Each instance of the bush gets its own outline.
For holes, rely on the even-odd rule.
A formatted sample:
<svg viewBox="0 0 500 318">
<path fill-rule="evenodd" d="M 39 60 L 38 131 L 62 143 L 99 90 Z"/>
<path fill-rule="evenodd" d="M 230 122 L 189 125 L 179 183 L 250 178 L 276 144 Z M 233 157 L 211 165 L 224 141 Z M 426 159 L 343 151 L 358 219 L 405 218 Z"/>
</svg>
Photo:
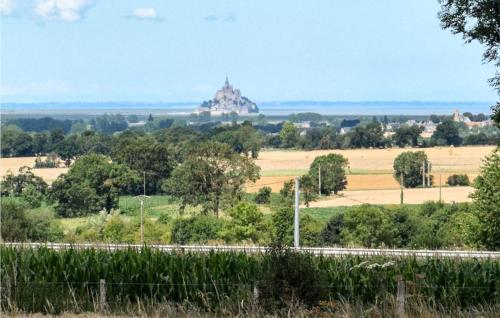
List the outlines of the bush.
<svg viewBox="0 0 500 318">
<path fill-rule="evenodd" d="M 25 213 L 25 207 L 20 200 L 12 198 L 2 198 L 1 201 L 0 225 L 1 235 L 2 239 L 6 241 L 25 241 L 27 237 L 28 220 Z"/>
<path fill-rule="evenodd" d="M 388 211 L 381 207 L 364 204 L 358 207 L 350 209 L 344 214 L 344 220 L 345 226 L 342 232 L 343 239 L 347 245 L 347 243 L 367 247 L 391 246 L 394 244 L 395 236 L 395 230 L 390 218 Z"/>
<path fill-rule="evenodd" d="M 39 208 L 45 198 L 44 194 L 42 192 L 38 191 L 34 185 L 30 184 L 29 184 L 22 190 L 21 197 L 28 205 L 31 208 Z"/>
<path fill-rule="evenodd" d="M 288 303 L 298 300 L 308 306 L 312 306 L 325 297 L 328 291 L 325 283 L 327 279 L 326 273 L 321 269 L 318 266 L 314 256 L 310 254 L 304 254 L 288 251 L 290 250 L 274 250 L 264 256 L 262 267 L 262 275 L 258 285 L 260 291 L 259 300 L 268 310 L 272 311 L 276 308 L 284 307 Z"/>
<path fill-rule="evenodd" d="M 325 245 L 340 245 L 342 242 L 342 238 L 341 233 L 344 226 L 344 218 L 343 214 L 338 214 L 330 219 L 322 230 L 321 235 L 322 243 Z"/>
<path fill-rule="evenodd" d="M 32 241 L 43 242 L 56 242 L 61 241 L 64 237 L 64 233 L 58 221 L 54 219 L 54 215 L 53 211 L 44 209 L 46 210 L 36 210 L 30 211 L 26 214 L 28 221 L 27 235 L 28 239 Z"/>
<path fill-rule="evenodd" d="M 260 188 L 254 199 L 255 203 L 260 204 L 269 204 L 272 190 L 270 187 L 266 186 L 261 188 Z"/>
<path fill-rule="evenodd" d="M 447 184 L 451 186 L 468 186 L 470 185 L 470 181 L 468 176 L 465 174 L 457 175 L 459 174 L 454 174 L 450 176 L 449 176 L 447 180 Z"/>
<path fill-rule="evenodd" d="M 256 205 L 242 202 L 232 208 L 229 212 L 229 216 L 231 217 L 231 221 L 225 224 L 224 228 L 220 233 L 220 237 L 224 239 L 227 242 L 235 242 L 242 243 L 240 242 L 250 241 L 254 243 L 257 243 L 262 235 L 260 235 L 264 230 L 264 218 L 263 214 Z"/>
<path fill-rule="evenodd" d="M 224 224 L 224 221 L 215 217 L 206 215 L 200 215 L 194 217 L 177 219 L 173 224 L 171 231 L 171 239 L 173 243 L 181 244 L 194 243 L 206 243 L 210 241 L 218 239 L 218 233 L 222 228 Z"/>
</svg>

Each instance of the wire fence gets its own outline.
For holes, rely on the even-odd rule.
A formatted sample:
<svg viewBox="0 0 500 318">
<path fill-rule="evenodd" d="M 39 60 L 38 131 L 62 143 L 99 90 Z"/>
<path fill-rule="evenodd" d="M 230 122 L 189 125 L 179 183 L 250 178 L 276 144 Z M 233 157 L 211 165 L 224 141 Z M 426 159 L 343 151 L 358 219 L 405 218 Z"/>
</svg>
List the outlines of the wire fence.
<svg viewBox="0 0 500 318">
<path fill-rule="evenodd" d="M 111 251 L 118 250 L 127 250 L 132 249 L 139 250 L 145 248 L 167 252 L 196 252 L 205 253 L 214 251 L 219 252 L 231 252 L 252 254 L 259 253 L 266 253 L 272 249 L 266 246 L 247 246 L 225 245 L 163 245 L 153 244 L 149 245 L 131 244 L 117 244 L 83 243 L 76 244 L 66 243 L 12 243 L 2 242 L 0 246 L 16 248 L 46 248 L 56 250 L 81 249 L 99 249 Z M 290 250 L 302 253 L 307 253 L 315 255 L 332 256 L 384 256 L 399 257 L 436 258 L 453 258 L 476 259 L 500 259 L 500 252 L 490 251 L 485 251 L 443 250 L 423 250 L 401 249 L 348 248 L 332 247 L 291 247 Z"/>
</svg>

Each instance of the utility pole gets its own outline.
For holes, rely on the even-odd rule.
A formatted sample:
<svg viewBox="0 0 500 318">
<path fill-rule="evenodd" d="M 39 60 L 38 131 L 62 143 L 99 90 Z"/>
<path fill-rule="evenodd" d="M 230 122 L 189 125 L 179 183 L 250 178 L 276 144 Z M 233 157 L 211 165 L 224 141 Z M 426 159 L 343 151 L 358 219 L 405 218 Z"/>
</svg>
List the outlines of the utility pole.
<svg viewBox="0 0 500 318">
<path fill-rule="evenodd" d="M 300 236 L 299 231 L 299 205 L 300 201 L 299 184 L 299 179 L 298 176 L 295 180 L 295 203 L 294 224 L 294 247 L 297 248 L 299 247 Z"/>
<path fill-rule="evenodd" d="M 428 187 L 431 187 L 431 181 L 430 174 L 431 168 L 431 164 L 428 160 L 427 163 L 427 183 Z"/>
<path fill-rule="evenodd" d="M 144 245 L 144 200 L 151 198 L 148 196 L 146 196 L 146 173 L 147 172 L 143 171 L 143 194 L 135 197 L 136 198 L 140 200 L 140 223 L 141 241 L 141 245 Z"/>
<path fill-rule="evenodd" d="M 401 170 L 400 177 L 400 204 L 403 205 L 404 201 L 404 195 L 403 188 L 404 180 L 403 173 Z"/>
<path fill-rule="evenodd" d="M 442 200 L 442 186 L 441 182 L 442 178 L 441 179 L 442 175 L 443 174 L 439 174 L 439 201 L 441 204 Z"/>
<path fill-rule="evenodd" d="M 149 199 L 151 197 L 144 195 L 140 195 L 135 197 L 136 198 L 140 200 L 140 222 L 141 240 L 141 244 L 144 244 L 144 205 L 144 201 L 145 199 Z"/>
<path fill-rule="evenodd" d="M 425 159 L 422 164 L 422 187 L 425 188 L 426 186 L 426 173 L 425 169 L 426 165 Z"/>
<path fill-rule="evenodd" d="M 320 198 L 321 196 L 321 166 L 319 163 L 318 168 L 318 194 Z"/>
</svg>

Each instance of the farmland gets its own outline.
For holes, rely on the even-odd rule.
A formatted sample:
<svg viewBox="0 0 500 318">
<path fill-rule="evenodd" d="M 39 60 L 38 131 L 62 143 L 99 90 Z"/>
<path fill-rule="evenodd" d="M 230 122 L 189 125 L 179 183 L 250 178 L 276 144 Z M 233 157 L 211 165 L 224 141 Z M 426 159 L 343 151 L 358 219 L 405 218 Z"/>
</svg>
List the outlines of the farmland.
<svg viewBox="0 0 500 318">
<path fill-rule="evenodd" d="M 495 146 L 480 146 L 476 147 L 459 147 L 455 148 L 443 147 L 439 148 L 373 149 L 299 151 L 295 150 L 286 151 L 282 150 L 267 150 L 261 151 L 256 163 L 261 169 L 261 178 L 255 183 L 247 185 L 247 192 L 255 192 L 263 186 L 268 185 L 276 192 L 281 188 L 284 182 L 307 172 L 309 166 L 315 157 L 331 153 L 343 154 L 349 161 L 349 166 L 347 178 L 347 190 L 375 190 L 398 189 L 399 185 L 394 179 L 392 173 L 393 169 L 392 165 L 395 157 L 404 151 L 414 151 L 421 150 L 425 151 L 433 165 L 432 172 L 437 185 L 441 176 L 443 186 L 448 176 L 454 173 L 467 173 L 472 180 L 477 174 L 483 158 L 494 150 Z M 35 157 L 25 157 L 21 158 L 0 158 L 0 176 L 4 176 L 9 170 L 14 173 L 22 166 L 33 167 Z M 34 173 L 50 183 L 56 179 L 58 175 L 66 172 L 67 168 L 34 169 Z M 466 196 L 459 196 L 465 191 L 449 189 L 450 193 L 457 193 L 451 195 L 459 201 L 465 200 Z M 421 193 L 423 201 L 433 199 Z"/>
<path fill-rule="evenodd" d="M 158 301 L 188 302 L 194 306 L 200 306 L 208 311 L 216 310 L 223 302 L 236 303 L 252 303 L 263 306 L 277 305 L 278 297 L 291 297 L 309 306 L 322 301 L 345 301 L 370 305 L 396 292 L 396 277 L 408 282 L 408 299 L 425 299 L 429 303 L 437 303 L 448 309 L 498 303 L 500 263 L 495 260 L 437 259 L 396 258 L 382 257 L 367 258 L 350 256 L 337 258 L 279 251 L 267 254 L 254 254 L 214 252 L 206 254 L 196 254 L 187 252 L 169 253 L 150 249 L 110 251 L 93 249 L 77 250 L 71 249 L 56 251 L 43 248 L 33 249 L 16 249 L 0 246 L 2 285 L 8 288 L 1 303 L 3 309 L 12 308 L 28 312 L 42 312 L 54 314 L 66 311 L 91 311 L 100 306 L 96 301 L 101 279 L 107 284 L 106 297 L 106 310 L 113 312 L 134 301 Z"/>
</svg>

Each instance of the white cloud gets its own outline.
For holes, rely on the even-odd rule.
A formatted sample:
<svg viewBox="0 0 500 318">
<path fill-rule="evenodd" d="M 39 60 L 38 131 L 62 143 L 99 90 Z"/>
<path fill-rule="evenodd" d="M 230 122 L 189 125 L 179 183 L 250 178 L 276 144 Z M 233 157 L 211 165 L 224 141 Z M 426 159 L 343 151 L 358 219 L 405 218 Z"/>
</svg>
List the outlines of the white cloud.
<svg viewBox="0 0 500 318">
<path fill-rule="evenodd" d="M 72 22 L 80 20 L 83 18 L 84 11 L 91 5 L 91 0 L 37 0 L 35 9 L 35 13 L 42 18 L 46 20 L 63 21 L 68 22 Z"/>
<path fill-rule="evenodd" d="M 16 7 L 16 4 L 14 0 L 0 0 L 0 15 L 4 16 L 8 16 L 13 14 Z"/>
<path fill-rule="evenodd" d="M 21 96 L 25 96 L 29 95 L 32 96 L 57 95 L 69 93 L 71 91 L 69 85 L 65 82 L 60 80 L 50 79 L 43 82 L 32 82 L 22 85 L 16 85 L 0 84 L 0 96 L 9 97 Z"/>
<path fill-rule="evenodd" d="M 132 16 L 133 18 L 142 19 L 146 19 L 155 20 L 159 19 L 158 15 L 155 8 L 137 8 L 133 11 Z"/>
</svg>

